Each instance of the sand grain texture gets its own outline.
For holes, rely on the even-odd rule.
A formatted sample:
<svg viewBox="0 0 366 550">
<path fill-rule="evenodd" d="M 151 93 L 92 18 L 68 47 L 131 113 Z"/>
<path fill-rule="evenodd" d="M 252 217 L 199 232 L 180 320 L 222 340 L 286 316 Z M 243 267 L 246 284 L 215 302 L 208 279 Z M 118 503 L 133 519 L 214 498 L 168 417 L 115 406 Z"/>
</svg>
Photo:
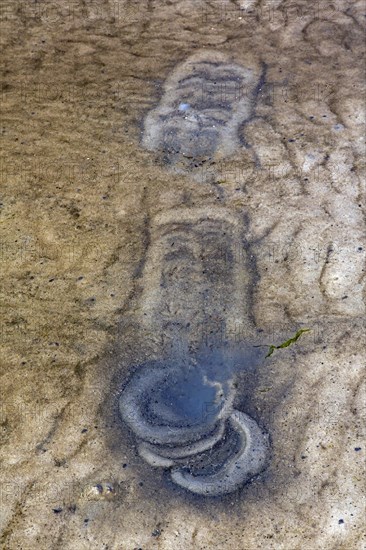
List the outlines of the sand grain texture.
<svg viewBox="0 0 366 550">
<path fill-rule="evenodd" d="M 365 398 L 363 383 L 365 335 L 364 268 L 365 261 L 363 157 L 364 153 L 363 54 L 363 3 L 340 0 L 310 8 L 307 2 L 247 2 L 241 11 L 236 2 L 75 2 L 4 2 L 1 15 L 2 97 L 1 243 L 3 269 L 1 331 L 1 507 L 2 548 L 8 549 L 207 549 L 358 550 L 362 548 L 364 445 L 362 426 Z M 163 344 L 157 332 L 139 324 L 141 297 L 149 295 L 149 280 L 144 280 L 144 267 L 155 246 L 153 219 L 181 209 L 225 208 L 242 221 L 251 280 L 249 313 L 259 345 L 281 344 L 302 327 L 312 328 L 293 346 L 275 352 L 258 371 L 240 378 L 236 406 L 260 423 L 271 436 L 272 457 L 268 469 L 243 490 L 218 501 L 193 499 L 138 457 L 130 432 L 119 423 L 113 408 L 130 367 L 160 354 Z M 202 183 L 167 169 L 159 155 L 142 148 L 143 120 L 160 102 L 166 80 L 177 65 L 204 48 L 230 56 L 235 64 L 246 66 L 251 55 L 265 67 L 265 78 L 256 98 L 255 113 L 239 131 L 242 147 L 228 160 L 203 170 Z M 232 324 L 230 337 L 240 339 L 242 327 Z M 237 261 L 244 261 L 238 244 Z M 220 183 L 211 184 L 211 173 Z"/>
</svg>

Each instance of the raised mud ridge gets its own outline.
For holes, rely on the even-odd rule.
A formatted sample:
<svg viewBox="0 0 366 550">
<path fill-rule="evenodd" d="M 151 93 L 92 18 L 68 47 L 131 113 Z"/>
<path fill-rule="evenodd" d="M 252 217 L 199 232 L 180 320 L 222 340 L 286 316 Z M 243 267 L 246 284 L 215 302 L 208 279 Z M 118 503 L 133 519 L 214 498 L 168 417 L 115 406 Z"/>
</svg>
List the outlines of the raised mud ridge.
<svg viewBox="0 0 366 550">
<path fill-rule="evenodd" d="M 250 277 L 243 245 L 241 220 L 224 207 L 173 209 L 157 216 L 153 221 L 151 231 L 151 242 L 143 275 L 144 290 L 141 301 L 141 323 L 157 333 L 170 333 L 173 343 L 169 359 L 152 361 L 140 366 L 126 385 L 119 400 L 119 409 L 122 418 L 136 436 L 140 456 L 152 466 L 169 469 L 173 482 L 189 491 L 200 495 L 217 496 L 232 492 L 265 468 L 268 452 L 268 437 L 251 417 L 234 408 L 235 390 L 235 371 L 248 361 L 248 356 L 230 354 L 217 340 L 220 335 L 214 333 L 218 318 L 227 335 L 234 325 L 248 323 Z M 203 328 L 216 338 L 216 346 L 204 346 Z"/>
<path fill-rule="evenodd" d="M 231 155 L 238 150 L 241 144 L 239 136 L 240 126 L 252 117 L 254 109 L 257 90 L 260 82 L 261 70 L 256 62 L 245 67 L 233 62 L 227 55 L 213 51 L 204 51 L 193 55 L 176 67 L 166 81 L 163 95 L 157 107 L 148 113 L 145 119 L 142 143 L 145 148 L 160 153 L 165 164 L 173 168 L 175 172 L 188 174 L 196 180 L 199 175 L 199 169 L 208 162 L 221 160 Z"/>
</svg>

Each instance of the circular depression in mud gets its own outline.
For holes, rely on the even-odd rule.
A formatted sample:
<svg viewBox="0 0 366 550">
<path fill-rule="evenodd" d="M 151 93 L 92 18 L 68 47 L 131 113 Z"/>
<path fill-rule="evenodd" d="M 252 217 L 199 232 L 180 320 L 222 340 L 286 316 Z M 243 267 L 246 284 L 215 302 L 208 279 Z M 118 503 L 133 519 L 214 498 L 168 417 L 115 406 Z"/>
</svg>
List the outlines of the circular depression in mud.
<svg viewBox="0 0 366 550">
<path fill-rule="evenodd" d="M 153 467 L 169 468 L 173 482 L 193 493 L 209 496 L 216 496 L 232 492 L 264 469 L 268 455 L 268 438 L 255 421 L 243 412 L 234 409 L 233 404 L 235 395 L 233 377 L 224 369 L 212 368 L 213 361 L 177 364 L 156 361 L 141 365 L 127 383 L 123 390 L 119 399 L 119 411 L 123 421 L 127 424 L 136 437 L 140 456 Z"/>
</svg>

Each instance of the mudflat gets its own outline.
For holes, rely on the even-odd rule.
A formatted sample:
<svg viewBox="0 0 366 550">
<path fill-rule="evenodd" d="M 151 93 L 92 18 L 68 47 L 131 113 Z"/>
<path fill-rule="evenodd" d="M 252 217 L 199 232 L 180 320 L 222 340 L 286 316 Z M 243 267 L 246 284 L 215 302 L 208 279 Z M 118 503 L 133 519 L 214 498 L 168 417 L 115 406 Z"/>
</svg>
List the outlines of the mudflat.
<svg viewBox="0 0 366 550">
<path fill-rule="evenodd" d="M 363 3 L 359 2 L 230 2 L 66 1 L 4 2 L 0 10 L 2 75 L 1 253 L 2 257 L 1 374 L 1 546 L 6 549 L 179 549 L 350 550 L 362 549 L 364 445 L 363 435 L 365 322 L 364 147 Z M 235 372 L 235 391 L 222 394 L 231 407 L 225 422 L 196 438 L 148 448 L 175 465 L 155 466 L 144 459 L 140 441 L 120 415 L 119 404 L 125 387 L 149 362 L 181 357 L 204 361 L 216 348 L 226 353 L 220 375 L 226 383 Z M 212 497 L 190 490 L 232 463 L 234 451 L 240 454 L 250 438 L 242 427 L 246 421 L 268 439 L 265 464 Z M 168 392 L 150 409 L 173 426 L 182 409 L 166 410 Z M 184 453 L 199 456 L 204 444 L 202 475 L 197 462 L 174 469 Z M 188 414 L 196 421 L 194 404 Z"/>
</svg>

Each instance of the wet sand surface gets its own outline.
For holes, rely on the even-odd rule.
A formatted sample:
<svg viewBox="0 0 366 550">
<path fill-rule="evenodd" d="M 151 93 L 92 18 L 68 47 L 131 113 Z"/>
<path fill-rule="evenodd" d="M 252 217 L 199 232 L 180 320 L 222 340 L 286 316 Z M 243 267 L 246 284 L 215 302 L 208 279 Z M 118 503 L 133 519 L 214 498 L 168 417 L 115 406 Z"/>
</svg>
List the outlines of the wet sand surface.
<svg viewBox="0 0 366 550">
<path fill-rule="evenodd" d="M 57 2 L 4 2 L 1 15 L 2 89 L 1 251 L 2 255 L 1 364 L 1 508 L 2 547 L 8 549 L 242 549 L 361 549 L 364 506 L 362 491 L 365 446 L 363 436 L 365 339 L 364 266 L 365 262 L 363 157 L 364 153 L 363 52 L 364 3 L 358 2 L 266 2 L 115 1 L 95 2 L 72 0 Z M 214 325 L 216 307 L 227 310 L 225 339 L 248 346 L 280 345 L 302 328 L 310 328 L 291 346 L 276 350 L 253 370 L 240 373 L 235 407 L 249 415 L 270 435 L 271 455 L 267 468 L 237 491 L 217 498 L 198 497 L 173 484 L 166 470 L 148 465 L 137 455 L 136 440 L 118 416 L 118 397 L 132 368 L 165 353 L 175 338 L 164 333 L 164 311 L 169 299 L 158 291 L 165 260 L 161 252 L 160 220 L 194 222 L 203 215 L 221 230 L 224 219 L 233 227 L 230 256 L 206 306 Z M 233 64 L 258 71 L 259 78 L 252 105 L 237 128 L 239 148 L 230 156 L 192 165 L 183 154 L 178 167 L 159 150 L 143 146 L 144 120 L 164 100 L 165 84 L 191 55 L 205 56 L 205 50 L 229 57 Z M 194 294 L 203 276 L 193 268 L 189 272 L 190 288 L 173 288 L 174 303 L 196 323 L 190 346 L 208 334 Z M 222 250 L 207 240 L 207 266 L 220 265 Z M 202 243 L 202 233 L 191 231 L 192 251 Z M 219 319 L 213 334 L 222 338 Z"/>
</svg>

